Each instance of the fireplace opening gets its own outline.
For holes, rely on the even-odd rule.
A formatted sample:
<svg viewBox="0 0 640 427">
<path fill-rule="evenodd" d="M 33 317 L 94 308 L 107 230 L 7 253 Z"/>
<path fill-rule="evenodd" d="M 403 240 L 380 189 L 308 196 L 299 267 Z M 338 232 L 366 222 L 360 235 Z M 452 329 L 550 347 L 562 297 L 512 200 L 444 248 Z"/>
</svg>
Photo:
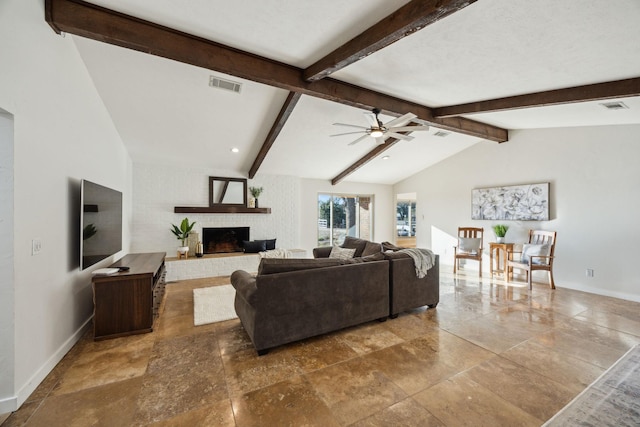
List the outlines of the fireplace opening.
<svg viewBox="0 0 640 427">
<path fill-rule="evenodd" d="M 250 227 L 219 227 L 217 228 L 203 228 L 203 248 L 205 254 L 243 252 L 243 241 L 249 241 L 249 233 Z"/>
</svg>

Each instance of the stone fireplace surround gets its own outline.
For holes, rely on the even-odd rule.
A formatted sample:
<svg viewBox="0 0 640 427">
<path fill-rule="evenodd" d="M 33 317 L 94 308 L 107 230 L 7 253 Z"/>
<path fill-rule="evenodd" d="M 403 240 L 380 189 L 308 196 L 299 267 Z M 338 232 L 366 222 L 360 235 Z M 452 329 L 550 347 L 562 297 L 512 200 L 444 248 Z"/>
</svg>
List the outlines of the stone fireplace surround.
<svg viewBox="0 0 640 427">
<path fill-rule="evenodd" d="M 250 241 L 250 227 L 206 227 L 202 229 L 202 239 L 204 251 L 204 254 L 230 253 L 239 252 L 243 252 L 243 241 Z"/>
</svg>

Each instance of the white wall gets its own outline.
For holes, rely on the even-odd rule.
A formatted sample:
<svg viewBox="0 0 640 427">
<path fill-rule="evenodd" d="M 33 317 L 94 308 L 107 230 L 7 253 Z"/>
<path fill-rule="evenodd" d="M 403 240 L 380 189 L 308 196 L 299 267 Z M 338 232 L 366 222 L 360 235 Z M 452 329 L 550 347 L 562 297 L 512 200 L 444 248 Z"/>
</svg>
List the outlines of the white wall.
<svg viewBox="0 0 640 427">
<path fill-rule="evenodd" d="M 131 222 L 131 162 L 107 111 L 98 95 L 70 36 L 64 38 L 55 34 L 44 20 L 44 2 L 40 0 L 5 0 L 0 5 L 0 107 L 14 115 L 14 264 L 14 336 L 9 336 L 4 327 L 0 327 L 2 345 L 14 340 L 15 354 L 14 386 L 11 394 L 0 396 L 0 413 L 17 408 L 77 340 L 93 310 L 90 271 L 78 271 L 79 233 L 79 182 L 82 177 L 124 192 L 124 215 L 123 252 L 128 251 Z M 42 241 L 42 251 L 39 255 L 31 256 L 31 242 L 35 237 Z M 112 259 L 101 262 L 95 267 L 106 266 Z"/>
<path fill-rule="evenodd" d="M 640 207 L 640 169 L 637 162 L 640 157 L 640 125 L 611 126 L 511 131 L 509 142 L 502 144 L 482 142 L 397 184 L 394 192 L 417 192 L 417 237 L 419 246 L 428 247 L 441 254 L 442 263 L 453 264 L 452 250 L 458 226 L 481 226 L 485 228 L 485 243 L 496 240 L 490 226 L 499 223 L 511 225 L 506 241 L 522 242 L 528 228 L 558 231 L 554 271 L 555 285 L 640 301 L 640 281 L 635 264 L 637 260 L 636 243 L 640 237 L 638 214 Z M 476 188 L 550 181 L 551 220 L 546 222 L 471 221 L 471 189 Z M 585 272 L 587 268 L 595 269 L 595 277 L 587 278 Z M 486 258 L 483 269 L 487 272 L 489 266 Z M 546 273 L 541 273 L 541 280 L 546 278 Z"/>
<path fill-rule="evenodd" d="M 317 247 L 318 213 L 318 193 L 324 193 L 358 195 L 374 195 L 373 226 L 373 240 L 378 242 L 387 241 L 393 242 L 395 238 L 395 196 L 391 185 L 372 184 L 343 182 L 333 186 L 330 181 L 324 180 L 303 179 L 301 185 L 301 213 L 300 220 L 301 248 L 306 250 L 310 255 L 313 248 Z"/>
<path fill-rule="evenodd" d="M 271 207 L 272 214 L 174 214 L 174 206 L 208 206 L 209 176 L 241 177 L 232 172 L 210 169 L 168 167 L 159 165 L 136 163 L 133 169 L 133 217 L 132 252 L 162 251 L 174 258 L 178 242 L 170 231 L 171 224 L 178 224 L 185 216 L 196 223 L 194 229 L 201 235 L 203 227 L 224 227 L 247 226 L 251 227 L 251 239 L 264 239 L 277 238 L 277 247 L 289 249 L 304 249 L 310 257 L 312 249 L 317 246 L 317 197 L 319 192 L 374 195 L 374 237 L 377 241 L 392 240 L 394 236 L 395 207 L 392 186 L 371 184 L 343 183 L 333 187 L 329 181 L 303 179 L 295 177 L 257 174 L 255 178 L 248 181 L 248 186 L 260 186 L 265 188 L 259 199 L 261 207 Z"/>
<path fill-rule="evenodd" d="M 232 172 L 210 169 L 169 167 L 158 165 L 135 163 L 134 168 L 133 190 L 134 210 L 133 215 L 134 221 L 132 247 L 133 252 L 165 251 L 169 257 L 175 257 L 177 247 L 180 243 L 170 231 L 171 224 L 179 225 L 183 218 L 188 217 L 190 222 L 196 221 L 194 229 L 202 236 L 202 227 L 226 227 L 249 226 L 251 240 L 277 238 L 276 247 L 292 249 L 298 247 L 300 240 L 298 222 L 300 207 L 300 178 L 257 174 L 255 178 L 248 181 L 248 186 L 264 187 L 264 190 L 259 199 L 259 206 L 271 208 L 272 214 L 194 214 L 174 213 L 174 206 L 190 206 L 205 207 L 209 205 L 209 176 L 240 177 Z"/>
</svg>

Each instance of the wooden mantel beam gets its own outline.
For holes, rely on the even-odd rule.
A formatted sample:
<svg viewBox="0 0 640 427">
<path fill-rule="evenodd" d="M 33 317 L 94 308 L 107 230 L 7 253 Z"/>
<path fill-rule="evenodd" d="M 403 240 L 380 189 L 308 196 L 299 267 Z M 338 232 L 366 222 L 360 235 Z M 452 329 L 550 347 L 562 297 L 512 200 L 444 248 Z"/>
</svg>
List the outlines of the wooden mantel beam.
<svg viewBox="0 0 640 427">
<path fill-rule="evenodd" d="M 529 108 L 610 99 L 640 96 L 640 77 L 621 80 L 587 85 L 514 96 L 432 109 L 434 116 L 442 118 L 457 116 L 465 114 L 473 114 Z"/>
<path fill-rule="evenodd" d="M 460 10 L 477 0 L 413 0 L 377 23 L 304 70 L 304 79 L 311 82 L 324 78 L 337 71 L 380 50 L 449 15 Z"/>
<path fill-rule="evenodd" d="M 396 116 L 411 112 L 425 123 L 444 129 L 496 142 L 508 141 L 508 130 L 463 118 L 435 118 L 428 107 L 328 78 L 311 83 L 304 80 L 302 69 L 245 52 L 185 33 L 79 0 L 45 0 L 45 19 L 56 32 L 64 32 L 162 57 L 287 90 L 324 99 L 367 110 L 377 107 L 385 114 Z"/>
</svg>

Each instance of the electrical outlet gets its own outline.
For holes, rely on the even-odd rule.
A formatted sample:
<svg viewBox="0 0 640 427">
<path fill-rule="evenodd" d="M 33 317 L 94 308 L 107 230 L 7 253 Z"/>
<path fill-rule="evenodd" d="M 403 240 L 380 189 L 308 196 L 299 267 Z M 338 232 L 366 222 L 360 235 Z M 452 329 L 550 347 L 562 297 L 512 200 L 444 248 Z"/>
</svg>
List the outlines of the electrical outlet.
<svg viewBox="0 0 640 427">
<path fill-rule="evenodd" d="M 594 276 L 594 270 L 592 269 L 587 269 L 586 272 L 586 276 L 590 278 L 593 278 Z"/>
<path fill-rule="evenodd" d="M 40 253 L 42 249 L 42 244 L 40 239 L 38 238 L 34 238 L 36 239 L 32 239 L 32 255 L 36 255 Z"/>
</svg>

